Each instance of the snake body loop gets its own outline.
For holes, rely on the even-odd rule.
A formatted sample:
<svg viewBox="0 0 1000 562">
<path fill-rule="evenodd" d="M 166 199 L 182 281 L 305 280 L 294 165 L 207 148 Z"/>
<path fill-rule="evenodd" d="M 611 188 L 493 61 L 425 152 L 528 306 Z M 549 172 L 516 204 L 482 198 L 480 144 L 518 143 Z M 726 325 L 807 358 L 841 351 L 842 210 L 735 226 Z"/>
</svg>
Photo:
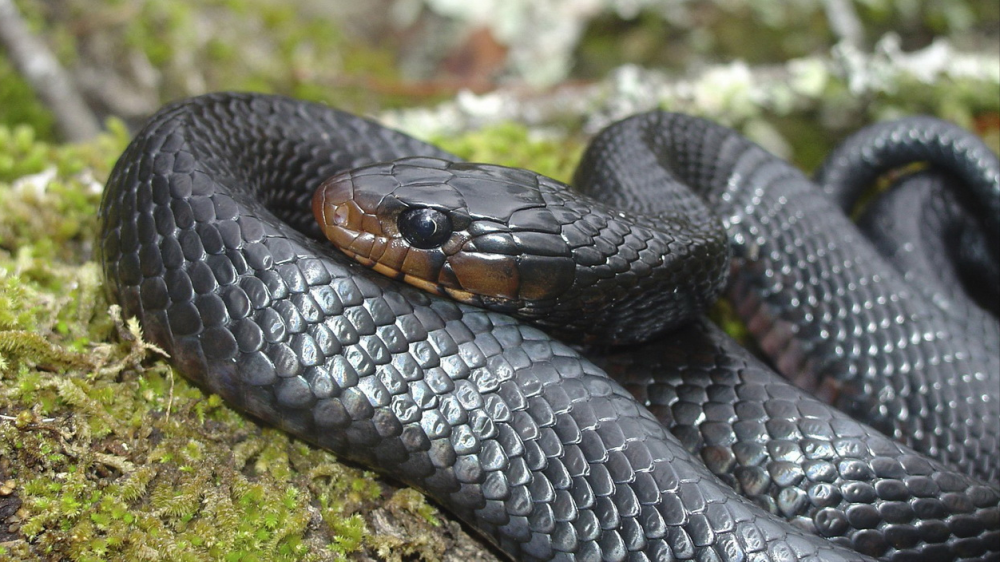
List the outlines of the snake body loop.
<svg viewBox="0 0 1000 562">
<path fill-rule="evenodd" d="M 910 163 L 929 163 L 932 169 L 900 177 L 886 196 L 880 197 L 860 219 L 860 225 L 874 245 L 911 284 L 958 321 L 981 325 L 985 342 L 1000 344 L 996 318 L 1000 313 L 1000 165 L 986 146 L 972 135 L 952 124 L 929 117 L 912 117 L 875 125 L 855 134 L 830 155 L 817 173 L 817 181 L 825 192 L 847 211 L 855 210 L 863 190 L 880 175 Z"/>
<path fill-rule="evenodd" d="M 322 244 L 308 204 L 317 185 L 338 172 L 409 156 L 454 159 L 440 150 L 363 119 L 317 105 L 264 95 L 214 94 L 169 105 L 152 118 L 115 165 L 102 205 L 101 254 L 111 297 L 140 321 L 149 339 L 167 350 L 179 371 L 249 414 L 423 490 L 517 560 L 868 560 L 847 546 L 886 560 L 1000 560 L 998 489 L 889 440 L 800 393 L 733 349 L 711 327 L 698 322 L 662 353 L 688 361 L 689 382 L 626 380 L 657 409 L 670 412 L 677 440 L 629 392 L 573 349 L 509 317 L 398 286 Z M 735 246 L 736 261 L 772 260 L 770 231 L 798 227 L 817 202 L 800 184 L 804 181 L 734 134 L 694 120 L 653 114 L 626 123 L 593 144 L 589 178 L 620 177 L 593 154 L 620 157 L 614 146 L 640 134 L 653 149 L 652 164 L 704 192 L 705 201 L 732 204 L 722 216 L 731 236 L 756 246 Z M 910 441 L 975 473 L 993 474 L 996 434 L 980 426 L 996 414 L 958 392 L 981 389 L 987 382 L 960 378 L 960 383 L 945 383 L 946 397 L 959 405 L 960 434 L 918 435 Z M 815 367 L 840 381 L 849 406 L 864 401 L 851 384 L 888 393 L 896 382 L 879 383 L 863 361 L 856 384 L 836 370 L 847 358 L 879 363 L 881 355 L 839 344 L 826 349 L 822 334 L 800 340 L 775 336 L 798 310 L 774 291 L 756 300 L 777 348 L 810 346 L 821 351 Z M 979 349 L 944 356 L 921 340 L 911 346 L 923 354 L 910 370 L 933 364 L 978 370 Z M 913 320 L 932 345 L 959 339 L 888 297 L 895 318 Z M 749 266 L 779 284 L 792 284 L 780 262 Z M 736 214 L 763 205 L 791 209 L 792 227 L 778 223 L 776 214 Z M 728 191 L 737 176 L 756 186 L 778 185 L 778 194 L 760 188 L 747 198 Z M 761 284 L 736 270 L 736 294 Z M 841 225 L 822 215 L 812 222 L 821 230 Z M 607 367 L 633 373 L 627 361 L 610 358 Z M 756 500 L 745 501 L 713 471 Z M 864 308 L 868 292 L 842 306 Z M 701 146 L 670 145 L 689 137 Z M 937 413 L 942 422 L 954 421 L 956 413 Z M 912 388 L 890 410 L 908 402 Z M 787 232 L 778 244 L 795 245 Z"/>
<path fill-rule="evenodd" d="M 607 130 L 590 145 L 589 154 L 606 154 L 638 130 L 649 137 L 673 175 L 703 197 L 709 207 L 721 216 L 730 236 L 734 257 L 728 294 L 765 352 L 786 377 L 819 391 L 845 411 L 912 447 L 992 482 L 997 482 L 1000 444 L 1000 405 L 996 390 L 1000 385 L 1000 362 L 986 335 L 937 311 L 884 260 L 822 192 L 798 170 L 724 127 L 682 115 L 654 113 L 633 117 Z M 1000 162 L 987 148 L 969 149 L 972 136 L 967 134 L 958 142 L 941 142 L 975 155 L 969 163 L 954 157 L 956 172 L 964 172 L 983 199 L 1000 199 Z M 953 128 L 935 135 L 942 122 L 934 120 L 918 133 L 897 136 L 902 154 L 915 144 L 919 155 L 938 145 L 926 138 L 953 137 Z M 579 179 L 585 190 L 601 190 L 605 182 L 592 183 L 593 173 Z M 883 139 L 879 156 L 891 153 Z M 615 170 L 599 161 L 592 168 Z M 875 131 L 887 129 L 898 132 L 898 127 L 881 125 Z M 1000 202 L 985 205 L 987 212 Z"/>
</svg>

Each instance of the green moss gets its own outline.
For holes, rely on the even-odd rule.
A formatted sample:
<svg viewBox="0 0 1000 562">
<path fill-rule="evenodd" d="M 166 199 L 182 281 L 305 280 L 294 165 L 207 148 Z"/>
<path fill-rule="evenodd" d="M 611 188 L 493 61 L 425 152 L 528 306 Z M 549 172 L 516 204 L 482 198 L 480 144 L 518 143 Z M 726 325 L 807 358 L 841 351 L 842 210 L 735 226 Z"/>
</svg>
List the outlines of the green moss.
<svg viewBox="0 0 1000 562">
<path fill-rule="evenodd" d="M 33 311 L 28 308 L 30 302 L 27 290 L 16 277 L 10 275 L 4 270 L 0 270 L 0 329 L 13 331 L 20 330 L 32 330 L 35 324 Z"/>
<path fill-rule="evenodd" d="M 0 455 L 13 461 L 6 476 L 15 480 L 23 520 L 11 551 L 30 557 L 66 557 L 72 560 L 302 560 L 373 549 L 378 536 L 372 533 L 363 515 L 382 501 L 383 487 L 370 473 L 340 466 L 331 454 L 304 445 L 275 430 L 260 428 L 182 380 L 161 364 L 142 371 L 129 367 L 116 374 L 118 363 L 143 344 L 134 342 L 104 350 L 111 363 L 61 375 L 24 368 L 3 380 L 3 411 L 20 413 L 18 423 L 0 424 Z M 411 518 L 427 520 L 427 509 L 415 507 Z M 50 407 L 30 409 L 44 393 Z M 320 505 L 321 521 L 317 529 L 311 505 Z"/>
<path fill-rule="evenodd" d="M 390 501 L 393 505 L 405 510 L 421 515 L 426 522 L 432 526 L 436 526 L 440 525 L 436 510 L 429 504 L 424 496 L 412 489 L 403 489 L 396 492 Z"/>
<path fill-rule="evenodd" d="M 15 70 L 7 59 L 0 55 L 0 125 L 10 127 L 20 123 L 31 123 L 40 136 L 47 139 L 54 139 L 54 119 L 51 113 L 39 102 L 28 84 Z M 10 161 L 0 160 L 0 174 L 5 166 L 11 166 Z"/>
<path fill-rule="evenodd" d="M 431 143 L 470 161 L 491 163 L 506 166 L 527 168 L 564 182 L 568 182 L 582 153 L 583 145 L 575 141 L 542 137 L 520 124 L 507 122 L 485 128 L 481 130 L 454 137 L 439 137 L 428 139 Z"/>
</svg>

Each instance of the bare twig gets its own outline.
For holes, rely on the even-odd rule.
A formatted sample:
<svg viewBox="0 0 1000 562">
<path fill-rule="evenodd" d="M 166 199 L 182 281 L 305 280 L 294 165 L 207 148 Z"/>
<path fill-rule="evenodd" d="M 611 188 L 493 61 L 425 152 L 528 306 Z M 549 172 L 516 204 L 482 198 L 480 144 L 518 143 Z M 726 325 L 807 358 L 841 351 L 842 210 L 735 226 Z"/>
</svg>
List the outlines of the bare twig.
<svg viewBox="0 0 1000 562">
<path fill-rule="evenodd" d="M 47 108 L 53 113 L 61 135 L 68 141 L 82 141 L 94 137 L 100 130 L 98 121 L 86 104 L 68 76 L 48 47 L 43 41 L 31 33 L 12 0 L 0 0 L 0 43 L 17 69 L 26 79 Z"/>
</svg>

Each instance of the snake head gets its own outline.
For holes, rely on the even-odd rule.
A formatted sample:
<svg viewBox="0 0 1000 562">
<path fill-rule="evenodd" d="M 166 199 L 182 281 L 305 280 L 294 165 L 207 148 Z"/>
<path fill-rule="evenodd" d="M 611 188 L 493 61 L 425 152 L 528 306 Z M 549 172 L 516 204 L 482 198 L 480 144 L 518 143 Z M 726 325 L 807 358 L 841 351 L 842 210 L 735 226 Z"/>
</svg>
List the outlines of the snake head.
<svg viewBox="0 0 1000 562">
<path fill-rule="evenodd" d="M 415 157 L 361 167 L 331 177 L 318 188 L 313 200 L 313 212 L 327 238 L 348 256 L 380 273 L 456 300 L 506 312 L 514 312 L 555 300 L 572 286 L 575 273 L 570 247 L 560 235 L 560 222 L 554 218 L 539 190 L 539 176 L 527 171 L 482 164 L 455 163 L 437 159 Z"/>
</svg>

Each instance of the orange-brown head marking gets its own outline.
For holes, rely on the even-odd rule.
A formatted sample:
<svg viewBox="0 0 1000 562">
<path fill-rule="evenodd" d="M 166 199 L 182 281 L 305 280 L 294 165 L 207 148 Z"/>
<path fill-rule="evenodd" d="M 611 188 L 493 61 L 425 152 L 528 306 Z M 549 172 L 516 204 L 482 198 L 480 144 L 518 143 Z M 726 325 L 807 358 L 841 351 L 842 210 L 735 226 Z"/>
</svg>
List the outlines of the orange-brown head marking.
<svg viewBox="0 0 1000 562">
<path fill-rule="evenodd" d="M 330 178 L 319 187 L 313 199 L 313 211 L 326 236 L 347 255 L 381 273 L 435 293 L 444 294 L 461 301 L 509 311 L 523 306 L 526 299 L 554 300 L 573 284 L 574 270 L 570 249 L 560 236 L 559 227 L 539 195 L 534 174 L 502 167 L 453 163 L 431 158 L 409 158 L 360 168 Z M 544 266 L 538 266 L 538 256 L 548 256 Z"/>
</svg>

